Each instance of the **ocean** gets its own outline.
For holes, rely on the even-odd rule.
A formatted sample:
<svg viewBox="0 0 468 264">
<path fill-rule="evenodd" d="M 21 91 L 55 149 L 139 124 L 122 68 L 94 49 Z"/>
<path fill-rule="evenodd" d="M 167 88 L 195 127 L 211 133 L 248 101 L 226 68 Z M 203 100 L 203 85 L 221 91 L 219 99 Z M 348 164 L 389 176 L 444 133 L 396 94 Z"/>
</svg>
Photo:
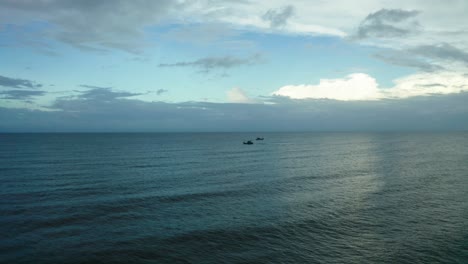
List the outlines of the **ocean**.
<svg viewBox="0 0 468 264">
<path fill-rule="evenodd" d="M 454 133 L 165 133 L 0 134 L 0 263 L 468 263 L 468 132 Z M 254 145 L 241 144 L 247 139 L 253 139 Z M 265 137 L 264 141 L 254 141 L 258 136 Z"/>
</svg>

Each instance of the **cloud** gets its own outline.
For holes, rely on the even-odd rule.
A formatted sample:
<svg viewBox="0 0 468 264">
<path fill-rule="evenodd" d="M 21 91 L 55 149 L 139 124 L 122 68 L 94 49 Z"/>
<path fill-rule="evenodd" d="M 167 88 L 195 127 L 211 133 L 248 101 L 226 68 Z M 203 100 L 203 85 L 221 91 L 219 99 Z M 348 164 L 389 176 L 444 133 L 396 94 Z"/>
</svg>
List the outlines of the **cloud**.
<svg viewBox="0 0 468 264">
<path fill-rule="evenodd" d="M 185 61 L 173 63 L 165 63 L 159 64 L 159 67 L 192 67 L 199 68 L 203 72 L 210 72 L 214 70 L 223 69 L 228 69 L 241 66 L 251 65 L 259 63 L 262 59 L 259 54 L 255 54 L 244 58 L 240 58 L 232 56 L 216 57 L 208 57 L 199 59 L 192 61 Z"/>
<path fill-rule="evenodd" d="M 46 1 L 24 0 L 16 1 L 1 1 L 2 11 L 0 11 L 0 21 L 15 22 L 19 24 L 26 24 L 32 21 L 38 21 L 47 22 L 49 26 L 45 32 L 48 36 L 81 49 L 88 50 L 119 49 L 131 52 L 138 52 L 142 45 L 145 27 L 156 24 L 168 15 L 170 11 L 181 6 L 180 1 L 164 0 L 153 1 L 149 0 L 137 0 L 130 2 L 124 0 L 108 1 L 99 0 L 95 1 L 51 0 Z"/>
<path fill-rule="evenodd" d="M 15 46 L 24 45 L 32 47 L 37 51 L 51 55 L 57 55 L 54 42 L 58 41 L 85 51 L 103 52 L 111 49 L 117 49 L 133 53 L 141 54 L 151 43 L 154 39 L 155 28 L 159 26 L 167 26 L 175 28 L 170 37 L 181 40 L 186 40 L 192 43 L 205 43 L 227 37 L 234 37 L 245 30 L 252 31 L 269 31 L 270 27 L 281 27 L 283 32 L 306 34 L 326 34 L 344 36 L 345 32 L 335 27 L 324 24 L 319 20 L 316 24 L 306 20 L 311 16 L 317 19 L 317 14 L 323 14 L 321 10 L 309 9 L 315 16 L 306 11 L 304 16 L 293 23 L 289 23 L 289 19 L 295 14 L 295 9 L 285 1 L 281 5 L 264 2 L 240 1 L 221 1 L 201 0 L 195 1 L 173 0 L 135 0 L 130 3 L 124 0 L 107 1 L 103 0 L 89 1 L 59 0 L 38 1 L 30 0 L 20 0 L 14 1 L 0 0 L 0 27 L 5 24 L 21 29 L 10 33 L 17 36 Z M 188 25 L 201 25 L 192 29 L 201 34 L 194 34 L 189 30 L 177 30 L 178 27 L 184 27 Z M 263 16 L 256 10 L 268 10 Z M 24 38 L 22 32 L 28 32 L 28 37 Z M 283 6 L 279 9 L 272 9 L 272 6 Z M 308 7 L 307 2 L 300 7 Z M 30 37 L 33 33 L 36 37 Z"/>
<path fill-rule="evenodd" d="M 346 76 L 346 78 L 338 79 L 321 79 L 319 85 L 289 85 L 281 87 L 281 88 L 272 94 L 278 96 L 283 96 L 295 99 L 303 99 L 307 98 L 322 99 L 331 99 L 347 101 L 352 100 L 374 100 L 379 98 L 378 85 L 376 80 L 368 75 L 363 73 L 357 73 Z"/>
<path fill-rule="evenodd" d="M 36 82 L 24 79 L 13 78 L 2 76 L 0 74 L 0 86 L 8 87 L 11 88 L 22 89 L 26 88 L 31 89 L 38 88 L 42 87 L 42 84 L 37 84 Z"/>
<path fill-rule="evenodd" d="M 91 85 L 81 84 L 82 85 L 78 85 L 81 87 L 91 89 L 112 89 L 112 87 L 104 87 Z"/>
<path fill-rule="evenodd" d="M 288 5 L 278 9 L 271 9 L 266 12 L 262 17 L 262 19 L 269 22 L 270 23 L 270 27 L 275 28 L 281 27 L 286 25 L 288 21 L 294 14 L 294 8 L 292 5 Z"/>
<path fill-rule="evenodd" d="M 422 58 L 419 56 L 415 56 L 415 54 L 407 51 L 399 51 L 385 50 L 384 52 L 376 53 L 373 57 L 393 65 L 408 67 L 420 70 L 426 72 L 431 72 L 445 69 L 443 67 L 427 61 L 427 59 Z"/>
<path fill-rule="evenodd" d="M 314 99 L 294 100 L 281 97 L 272 97 L 274 104 L 205 103 L 200 102 L 180 103 L 146 102 L 134 99 L 116 98 L 109 101 L 73 98 L 62 98 L 57 100 L 54 111 L 46 111 L 23 109 L 12 109 L 0 107 L 0 132 L 30 131 L 41 132 L 47 131 L 118 132 L 216 131 L 364 131 L 453 130 L 468 130 L 468 92 L 455 95 L 441 95 L 426 97 L 415 97 L 397 100 L 387 99 L 376 101 L 345 101 Z"/>
<path fill-rule="evenodd" d="M 419 13 L 419 11 L 411 10 L 412 11 L 397 9 L 382 9 L 378 11 L 370 14 L 360 23 L 356 34 L 354 37 L 358 39 L 375 38 L 384 38 L 403 37 L 415 32 L 419 27 L 419 23 L 412 18 L 416 17 Z"/>
<path fill-rule="evenodd" d="M 465 42 L 467 18 L 464 11 L 468 9 L 468 2 L 459 0 L 451 1 L 448 5 L 445 1 L 398 0 L 387 2 L 363 0 L 356 3 L 348 0 L 315 1 L 313 5 L 308 1 L 294 1 L 294 8 L 290 5 L 290 1 L 281 0 L 269 1 L 223 1 L 201 0 L 194 1 L 162 0 L 157 1 L 147 0 L 135 0 L 130 3 L 124 0 L 108 1 L 99 0 L 93 1 L 51 0 L 45 1 L 23 0 L 12 1 L 0 0 L 0 25 L 16 25 L 23 28 L 23 32 L 37 31 L 37 36 L 46 36 L 40 39 L 40 45 L 54 44 L 44 42 L 45 39 L 53 39 L 84 50 L 98 50 L 119 49 L 136 53 L 144 50 L 153 38 L 157 26 L 172 28 L 176 31 L 179 26 L 190 28 L 190 25 L 200 25 L 199 29 L 194 28 L 200 35 L 190 33 L 190 29 L 177 32 L 172 36 L 195 43 L 199 37 L 202 42 L 224 38 L 225 31 L 220 28 L 202 30 L 205 25 L 221 25 L 236 32 L 255 31 L 282 34 L 295 34 L 311 35 L 323 34 L 344 37 L 352 33 L 361 20 L 361 26 L 356 35 L 366 39 L 380 36 L 393 37 L 398 36 L 413 37 L 417 18 L 425 28 L 433 30 L 427 35 L 423 34 L 416 39 L 398 39 L 404 43 L 411 42 L 428 45 L 445 41 L 455 45 L 460 39 Z M 39 38 L 30 38 L 22 41 L 32 42 Z M 44 46 L 45 53 L 55 50 Z M 281 30 L 270 30 L 276 25 Z M 466 49 L 465 44 L 456 47 Z M 422 30 L 418 25 L 416 32 Z M 391 45 L 400 45 L 396 42 Z"/>
<path fill-rule="evenodd" d="M 232 103 L 255 103 L 256 101 L 248 97 L 246 93 L 241 89 L 236 87 L 228 91 L 227 92 L 228 101 Z"/>
<path fill-rule="evenodd" d="M 48 33 L 46 28 L 38 25 L 34 26 L 30 25 L 17 25 L 11 24 L 7 21 L 7 25 L 2 31 L 1 24 L 0 25 L 0 33 L 1 33 L 8 37 L 3 37 L 0 42 L 6 46 L 4 47 L 15 48 L 22 48 L 26 47 L 31 49 L 38 53 L 48 56 L 52 57 L 56 57 L 60 55 L 48 41 Z M 0 16 L 2 12 L 2 9 L 0 9 Z M 0 17 L 0 23 L 1 23 L 2 18 Z"/>
<path fill-rule="evenodd" d="M 287 1 L 282 1 L 251 1 L 247 4 L 240 5 L 224 1 L 199 1 L 206 4 L 200 4 L 197 12 L 203 14 L 202 16 L 210 21 L 227 24 L 237 29 L 241 29 L 244 31 L 262 32 L 280 34 L 323 35 L 329 35 L 342 37 L 346 35 L 342 28 L 338 27 L 336 22 L 331 20 L 342 20 L 344 16 L 336 16 L 336 5 L 348 6 L 347 2 L 343 1 L 339 3 L 330 5 L 326 2 L 322 2 L 312 5 L 306 1 L 295 1 L 293 6 Z"/>
<path fill-rule="evenodd" d="M 158 89 L 156 92 L 156 93 L 158 96 L 164 94 L 162 93 L 166 93 L 169 91 L 165 89 Z"/>
<path fill-rule="evenodd" d="M 454 1 L 449 4 L 435 1 L 424 4 L 418 0 L 402 1 L 397 0 L 387 7 L 376 12 L 369 13 L 356 28 L 350 38 L 358 44 L 380 48 L 386 48 L 373 57 L 390 64 L 413 68 L 422 72 L 451 71 L 458 72 L 467 71 L 468 54 L 464 51 L 468 49 L 467 31 L 464 25 L 468 23 L 468 18 L 462 14 L 468 7 L 468 1 Z"/>
<path fill-rule="evenodd" d="M 123 91 L 115 91 L 110 87 L 102 87 L 86 85 L 79 85 L 82 87 L 91 88 L 88 90 L 78 92 L 80 93 L 77 97 L 78 99 L 85 100 L 90 100 L 106 102 L 121 98 L 125 98 L 140 95 L 143 93 L 134 93 Z"/>
<path fill-rule="evenodd" d="M 8 90 L 6 91 L 0 91 L 0 95 L 3 99 L 18 100 L 28 101 L 33 97 L 45 95 L 46 93 L 45 91 L 33 90 Z"/>
<path fill-rule="evenodd" d="M 443 43 L 436 45 L 424 45 L 415 47 L 410 50 L 412 53 L 431 58 L 439 59 L 444 60 L 461 62 L 468 65 L 468 53 L 454 46 L 447 43 Z"/>
<path fill-rule="evenodd" d="M 468 78 L 459 72 L 445 71 L 444 72 L 426 73 L 418 73 L 394 80 L 395 85 L 393 88 L 381 89 L 382 97 L 389 98 L 405 98 L 421 96 L 431 96 L 445 94 L 456 94 L 468 91 Z"/>
<path fill-rule="evenodd" d="M 463 26 L 467 21 L 461 10 L 466 10 L 468 2 L 464 1 L 454 1 L 453 5 L 448 6 L 433 0 L 429 5 L 423 5 L 416 1 L 402 2 L 390 7 L 399 7 L 403 9 L 384 9 L 368 14 L 359 25 L 350 39 L 359 41 L 357 43 L 386 49 L 374 56 L 374 57 L 390 64 L 412 68 L 427 72 L 447 70 L 458 71 L 465 71 L 468 63 L 468 55 L 465 51 L 468 47 L 466 30 Z"/>
<path fill-rule="evenodd" d="M 376 80 L 372 77 L 363 73 L 357 73 L 349 75 L 345 78 L 331 79 L 323 79 L 316 85 L 309 85 L 305 84 L 299 85 L 288 85 L 284 86 L 272 93 L 275 96 L 282 96 L 294 99 L 328 99 L 346 101 L 381 100 L 386 99 L 401 99 L 420 96 L 432 96 L 436 94 L 454 94 L 468 91 L 468 77 L 460 72 L 455 72 L 443 71 L 445 72 L 422 73 L 418 73 L 394 80 L 395 86 L 388 88 L 380 88 Z"/>
</svg>

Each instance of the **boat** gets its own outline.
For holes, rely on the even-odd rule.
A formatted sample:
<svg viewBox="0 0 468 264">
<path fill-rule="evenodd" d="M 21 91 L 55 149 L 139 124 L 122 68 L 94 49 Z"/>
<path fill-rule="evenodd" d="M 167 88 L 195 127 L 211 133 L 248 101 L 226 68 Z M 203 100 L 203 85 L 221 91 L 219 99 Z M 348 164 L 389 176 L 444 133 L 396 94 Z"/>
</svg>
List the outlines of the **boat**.
<svg viewBox="0 0 468 264">
<path fill-rule="evenodd" d="M 262 137 L 257 137 L 256 140 L 264 140 L 264 138 Z"/>
<path fill-rule="evenodd" d="M 246 141 L 244 141 L 243 144 L 247 145 L 251 145 L 254 143 L 250 140 Z"/>
</svg>

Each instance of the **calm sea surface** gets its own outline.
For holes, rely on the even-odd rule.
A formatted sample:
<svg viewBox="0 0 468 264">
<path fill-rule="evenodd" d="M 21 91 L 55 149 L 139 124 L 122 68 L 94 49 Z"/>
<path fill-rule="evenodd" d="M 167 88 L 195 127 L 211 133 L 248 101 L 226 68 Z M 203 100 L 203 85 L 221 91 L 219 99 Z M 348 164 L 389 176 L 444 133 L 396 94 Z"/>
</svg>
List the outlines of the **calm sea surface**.
<svg viewBox="0 0 468 264">
<path fill-rule="evenodd" d="M 198 134 L 0 134 L 0 262 L 5 263 L 468 263 L 468 133 L 274 133 L 260 134 L 238 133 L 202 133 Z M 254 141 L 255 145 L 243 145 L 242 141 L 264 135 L 265 141 Z"/>
</svg>

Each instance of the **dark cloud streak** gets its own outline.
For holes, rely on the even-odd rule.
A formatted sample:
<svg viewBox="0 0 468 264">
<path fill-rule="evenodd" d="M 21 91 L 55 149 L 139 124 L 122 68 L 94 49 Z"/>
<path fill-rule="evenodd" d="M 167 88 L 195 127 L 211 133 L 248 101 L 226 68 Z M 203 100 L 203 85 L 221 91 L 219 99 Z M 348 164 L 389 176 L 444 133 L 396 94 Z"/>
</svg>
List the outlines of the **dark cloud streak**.
<svg viewBox="0 0 468 264">
<path fill-rule="evenodd" d="M 256 54 L 249 57 L 244 58 L 240 58 L 232 56 L 216 57 L 207 57 L 192 61 L 185 61 L 173 63 L 165 63 L 159 64 L 159 67 L 193 67 L 198 68 L 202 70 L 202 72 L 209 72 L 213 70 L 222 69 L 228 69 L 241 66 L 257 64 L 261 62 L 262 57 L 258 54 Z"/>
<path fill-rule="evenodd" d="M 156 93 L 158 96 L 168 92 L 168 90 L 164 89 L 158 89 L 156 92 Z"/>
<path fill-rule="evenodd" d="M 33 90 L 8 90 L 6 91 L 0 91 L 0 96 L 3 96 L 3 99 L 15 100 L 19 100 L 28 101 L 33 97 L 45 95 L 46 93 L 45 91 Z"/>
<path fill-rule="evenodd" d="M 464 63 L 468 65 L 468 53 L 460 49 L 459 49 L 452 45 L 445 43 L 437 45 L 426 45 L 415 47 L 409 51 L 419 55 L 428 57 L 433 58 L 445 60 L 456 61 Z"/>
<path fill-rule="evenodd" d="M 143 93 L 134 93 L 122 91 L 113 91 L 111 87 L 101 87 L 85 85 L 81 85 L 81 87 L 83 87 L 92 88 L 88 90 L 79 92 L 82 93 L 76 98 L 83 100 L 88 100 L 106 102 L 121 98 L 125 98 L 140 95 Z"/>
<path fill-rule="evenodd" d="M 81 87 L 91 89 L 112 89 L 112 87 L 104 87 L 91 85 L 81 84 L 83 85 L 78 85 Z"/>
<path fill-rule="evenodd" d="M 1 86 L 18 89 L 33 89 L 42 87 L 42 84 L 37 84 L 36 82 L 24 79 L 6 77 L 0 75 L 0 86 Z"/>
<path fill-rule="evenodd" d="M 420 12 L 412 10 L 412 11 L 397 9 L 383 9 L 370 14 L 360 23 L 356 35 L 352 37 L 356 39 L 377 38 L 385 38 L 404 37 L 416 32 L 419 27 L 419 23 L 412 18 L 416 17 Z"/>
<path fill-rule="evenodd" d="M 389 64 L 413 68 L 426 72 L 432 72 L 440 70 L 443 70 L 443 67 L 428 62 L 422 58 L 418 57 L 411 53 L 402 51 L 387 51 L 375 54 L 372 56 Z"/>
<path fill-rule="evenodd" d="M 269 22 L 271 28 L 276 28 L 284 26 L 288 23 L 288 21 L 294 14 L 294 8 L 291 4 L 286 6 L 279 9 L 271 9 L 266 12 L 262 17 L 262 19 Z"/>
</svg>

